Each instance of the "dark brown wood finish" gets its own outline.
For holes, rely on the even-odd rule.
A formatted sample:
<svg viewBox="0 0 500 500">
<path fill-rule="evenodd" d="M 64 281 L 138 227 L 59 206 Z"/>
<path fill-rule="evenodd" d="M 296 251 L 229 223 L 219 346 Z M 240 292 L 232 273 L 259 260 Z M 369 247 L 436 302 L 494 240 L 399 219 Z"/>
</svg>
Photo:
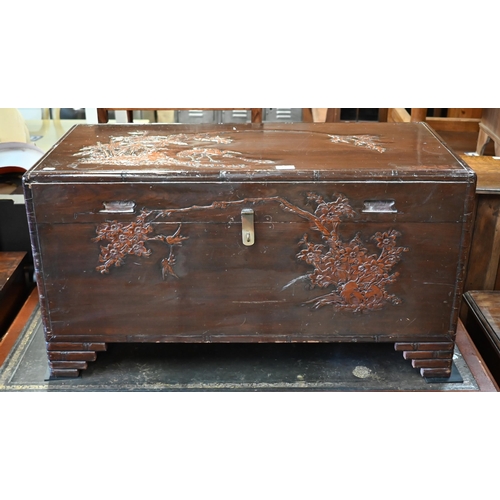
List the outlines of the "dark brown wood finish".
<svg viewBox="0 0 500 500">
<path fill-rule="evenodd" d="M 459 350 L 467 364 L 472 374 L 478 384 L 480 392 L 498 392 L 500 388 L 494 379 L 488 367 L 485 363 L 480 353 L 472 341 L 461 320 L 460 319 L 457 326 L 456 339 L 456 344 Z"/>
<path fill-rule="evenodd" d="M 425 377 L 448 377 L 451 375 L 452 361 L 454 349 L 454 342 L 416 342 L 412 343 L 396 343 L 394 348 L 398 351 L 403 351 L 403 357 L 411 361 L 414 368 L 420 369 L 421 375 Z"/>
<path fill-rule="evenodd" d="M 472 241 L 464 290 L 500 290 L 500 165 L 500 161 L 491 156 L 463 156 L 463 158 L 477 174 L 476 203 L 476 211 L 474 220 Z M 467 309 L 464 304 L 461 313 L 461 319 L 465 321 Z"/>
<path fill-rule="evenodd" d="M 9 355 L 23 331 L 23 330 L 37 306 L 39 301 L 38 290 L 34 288 L 18 312 L 4 336 L 0 340 L 0 366 L 2 365 Z"/>
<path fill-rule="evenodd" d="M 500 383 L 500 291 L 478 291 L 475 290 L 464 293 L 464 301 L 468 309 L 465 323 L 471 337 L 497 383 Z"/>
<path fill-rule="evenodd" d="M 0 338 L 5 334 L 10 324 L 13 320 L 28 296 L 29 292 L 28 282 L 25 276 L 26 252 L 0 252 Z"/>
<path fill-rule="evenodd" d="M 75 128 L 25 176 L 25 192 L 50 362 L 54 375 L 73 375 L 110 342 L 391 342 L 424 346 L 402 349 L 406 357 L 427 376 L 447 376 L 452 363 L 448 354 L 453 349 L 473 212 L 475 176 L 468 166 L 453 154 L 425 124 L 300 124 L 193 126 L 80 126 Z M 242 239 L 242 209 L 254 211 L 255 244 L 247 246 Z"/>
</svg>

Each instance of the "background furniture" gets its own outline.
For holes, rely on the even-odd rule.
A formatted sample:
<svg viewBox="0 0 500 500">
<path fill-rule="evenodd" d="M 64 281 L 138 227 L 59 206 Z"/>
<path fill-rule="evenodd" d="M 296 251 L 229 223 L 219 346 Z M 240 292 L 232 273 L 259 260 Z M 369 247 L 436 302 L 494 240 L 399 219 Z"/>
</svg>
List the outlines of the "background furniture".
<svg viewBox="0 0 500 500">
<path fill-rule="evenodd" d="M 474 108 L 456 108 L 448 109 L 446 116 L 428 116 L 429 112 L 429 108 L 411 108 L 409 113 L 405 108 L 389 108 L 387 115 L 387 121 L 392 122 L 411 122 L 426 121 L 435 131 L 473 132 L 478 134 L 482 113 L 482 109 Z M 433 115 L 440 115 L 440 110 L 434 110 Z"/>
<path fill-rule="evenodd" d="M 484 155 L 485 148 L 492 138 L 494 144 L 495 156 L 500 156 L 500 109 L 496 108 L 488 108 L 483 110 L 482 116 L 479 125 L 479 135 L 476 149 L 476 153 L 480 155 Z"/>
<path fill-rule="evenodd" d="M 107 123 L 109 118 L 109 111 L 118 111 L 123 110 L 127 112 L 127 120 L 130 124 L 134 121 L 133 116 L 133 110 L 139 110 L 139 108 L 97 108 L 98 123 Z M 258 123 L 262 122 L 262 108 L 198 108 L 201 110 L 205 110 L 209 109 L 215 111 L 245 110 L 246 111 L 251 110 L 251 123 Z M 188 111 L 194 108 L 175 108 L 180 111 L 184 110 Z M 151 108 L 140 108 L 140 110 L 154 110 Z M 163 109 L 173 109 L 171 108 L 156 108 L 155 111 Z"/>
<path fill-rule="evenodd" d="M 464 296 L 464 301 L 467 307 L 466 327 L 480 354 L 484 360 L 497 383 L 500 381 L 500 291 L 468 291 Z"/>
<path fill-rule="evenodd" d="M 28 296 L 29 290 L 24 268 L 25 266 L 26 252 L 0 252 L 0 339 L 4 335 L 7 329 L 15 317 L 17 313 Z"/>
<path fill-rule="evenodd" d="M 392 122 L 413 122 L 424 121 L 438 134 L 455 153 L 460 154 L 475 151 L 477 147 L 478 136 L 482 119 L 483 110 L 478 108 L 461 108 L 439 109 L 417 108 L 390 108 L 388 111 L 387 121 Z M 492 144 L 487 144 L 483 154 L 493 154 Z"/>
<path fill-rule="evenodd" d="M 472 290 L 491 290 L 500 289 L 500 161 L 491 156 L 471 156 L 461 155 L 462 159 L 467 162 L 477 175 L 476 197 L 476 212 L 467 272 L 465 280 L 465 291 Z"/>
<path fill-rule="evenodd" d="M 263 121 L 291 121 L 314 122 L 340 122 L 342 108 L 301 108 L 301 117 L 289 112 L 291 111 L 299 111 L 299 108 L 202 108 L 195 110 L 188 108 L 179 108 L 175 110 L 185 116 L 186 112 L 220 111 L 226 114 L 230 112 L 245 111 L 251 111 L 251 123 L 259 123 Z M 145 109 L 133 108 L 97 108 L 97 123 L 107 123 L 109 120 L 109 111 L 125 113 L 125 120 L 130 123 L 134 121 L 134 111 L 164 111 L 169 108 L 160 108 L 156 109 L 150 108 Z M 387 121 L 388 109 L 378 109 L 378 121 L 383 122 Z M 358 121 L 358 115 L 359 109 L 356 109 L 356 118 L 345 121 Z M 230 122 L 225 115 L 223 122 Z M 178 120 L 184 123 L 185 120 Z"/>
</svg>

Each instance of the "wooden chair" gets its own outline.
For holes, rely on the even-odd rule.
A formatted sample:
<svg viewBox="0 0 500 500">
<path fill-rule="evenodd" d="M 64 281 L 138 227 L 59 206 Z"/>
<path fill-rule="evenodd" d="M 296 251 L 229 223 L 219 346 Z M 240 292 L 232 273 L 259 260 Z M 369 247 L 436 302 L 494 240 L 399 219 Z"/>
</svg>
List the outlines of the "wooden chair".
<svg viewBox="0 0 500 500">
<path fill-rule="evenodd" d="M 496 108 L 485 108 L 483 112 L 479 126 L 479 132 L 476 153 L 482 156 L 486 146 L 493 138 L 494 146 L 495 156 L 500 156 L 500 109 Z"/>
<path fill-rule="evenodd" d="M 427 116 L 428 108 L 411 108 L 410 113 L 404 108 L 388 108 L 387 121 L 392 122 L 427 122 L 435 131 L 464 132 L 479 132 L 479 124 L 481 119 L 482 109 L 471 108 L 453 109 L 449 109 L 446 117 Z"/>
</svg>

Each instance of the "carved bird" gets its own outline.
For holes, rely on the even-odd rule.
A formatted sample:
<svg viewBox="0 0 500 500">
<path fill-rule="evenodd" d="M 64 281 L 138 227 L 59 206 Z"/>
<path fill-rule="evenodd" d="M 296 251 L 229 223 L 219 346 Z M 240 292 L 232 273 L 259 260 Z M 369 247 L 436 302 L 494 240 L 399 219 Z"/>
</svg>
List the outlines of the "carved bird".
<svg viewBox="0 0 500 500">
<path fill-rule="evenodd" d="M 176 278 L 178 278 L 173 269 L 173 265 L 175 264 L 175 258 L 172 257 L 174 256 L 170 256 L 167 258 L 162 259 L 161 263 L 162 271 L 162 277 L 164 280 L 170 275 Z"/>
</svg>

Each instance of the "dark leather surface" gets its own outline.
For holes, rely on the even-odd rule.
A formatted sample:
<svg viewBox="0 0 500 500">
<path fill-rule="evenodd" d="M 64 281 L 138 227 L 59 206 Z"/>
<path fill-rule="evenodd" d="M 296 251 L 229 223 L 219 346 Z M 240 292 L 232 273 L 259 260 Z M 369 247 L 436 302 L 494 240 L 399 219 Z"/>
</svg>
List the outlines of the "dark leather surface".
<svg viewBox="0 0 500 500">
<path fill-rule="evenodd" d="M 461 383 L 429 383 L 396 351 L 392 343 L 312 344 L 125 344 L 109 344 L 107 352 L 99 352 L 95 361 L 78 378 L 47 380 L 47 361 L 39 311 L 37 309 L 0 372 L 0 391 L 381 391 L 478 391 L 478 386 L 457 348 L 453 363 L 463 379 Z"/>
</svg>

